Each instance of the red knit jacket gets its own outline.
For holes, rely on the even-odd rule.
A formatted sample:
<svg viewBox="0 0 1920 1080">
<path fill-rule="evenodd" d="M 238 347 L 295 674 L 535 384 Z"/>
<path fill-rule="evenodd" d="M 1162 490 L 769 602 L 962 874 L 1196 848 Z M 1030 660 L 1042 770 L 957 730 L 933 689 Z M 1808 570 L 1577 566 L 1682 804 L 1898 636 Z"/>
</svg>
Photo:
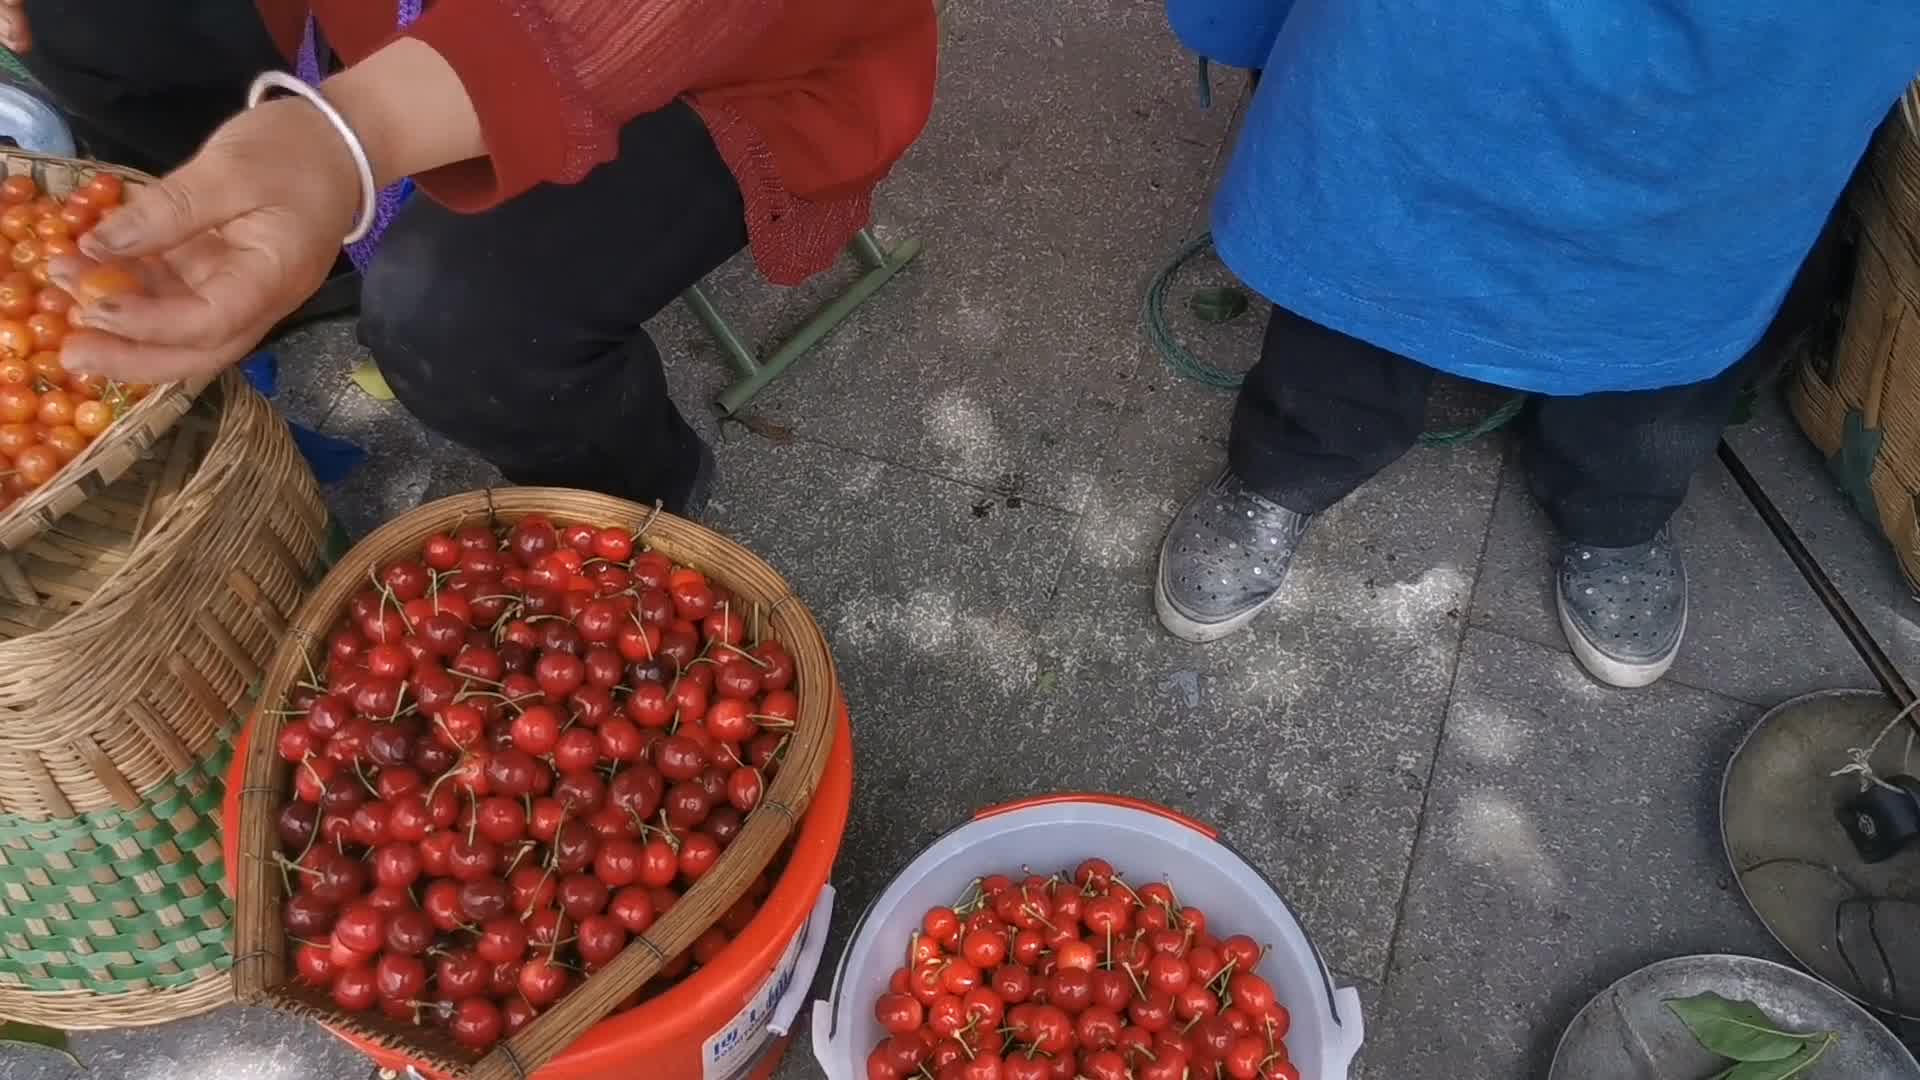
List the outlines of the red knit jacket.
<svg viewBox="0 0 1920 1080">
<path fill-rule="evenodd" d="M 432 197 L 457 210 L 483 210 L 542 183 L 574 183 L 618 152 L 618 131 L 628 121 L 684 97 L 702 117 L 744 193 L 751 246 L 760 271 L 775 283 L 794 284 L 829 266 L 869 217 L 872 190 L 919 134 L 931 112 L 937 56 L 937 23 L 931 0 L 430 0 L 419 22 L 403 33 L 435 47 L 457 73 L 477 109 L 489 157 L 446 167 L 415 179 Z M 291 59 L 311 7 L 329 44 L 350 63 L 397 37 L 393 0 L 257 0 L 265 24 Z"/>
</svg>

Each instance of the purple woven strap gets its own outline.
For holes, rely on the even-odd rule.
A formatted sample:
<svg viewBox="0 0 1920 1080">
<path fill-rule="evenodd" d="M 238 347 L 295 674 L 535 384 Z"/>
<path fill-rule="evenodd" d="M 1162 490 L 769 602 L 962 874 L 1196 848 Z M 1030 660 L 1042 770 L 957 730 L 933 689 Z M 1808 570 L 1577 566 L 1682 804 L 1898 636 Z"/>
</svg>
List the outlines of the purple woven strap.
<svg viewBox="0 0 1920 1080">
<path fill-rule="evenodd" d="M 364 270 L 373 258 L 381 238 L 411 190 L 411 182 L 404 180 L 382 189 L 378 195 L 372 227 L 365 238 L 347 247 L 347 252 L 355 267 Z M 325 48 L 315 19 L 309 14 L 296 60 L 296 75 L 310 85 L 318 85 L 324 75 L 321 60 Z M 403 30 L 417 20 L 422 12 L 423 0 L 399 0 L 397 26 Z"/>
</svg>

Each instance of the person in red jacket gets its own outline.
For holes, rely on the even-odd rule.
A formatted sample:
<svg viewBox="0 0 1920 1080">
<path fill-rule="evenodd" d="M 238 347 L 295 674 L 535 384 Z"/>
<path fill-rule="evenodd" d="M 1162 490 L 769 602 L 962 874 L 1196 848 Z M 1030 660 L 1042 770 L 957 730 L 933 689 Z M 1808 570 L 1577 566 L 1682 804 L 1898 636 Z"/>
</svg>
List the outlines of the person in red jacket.
<svg viewBox="0 0 1920 1080">
<path fill-rule="evenodd" d="M 91 153 L 163 176 L 86 236 L 81 250 L 92 259 L 138 260 L 149 288 L 82 306 L 77 321 L 91 330 L 63 350 L 70 367 L 150 383 L 234 364 L 336 272 L 343 240 L 373 209 L 363 192 L 411 177 L 424 192 L 395 214 L 364 274 L 359 331 L 400 401 L 422 421 L 494 462 L 512 482 L 588 488 L 681 510 L 697 509 L 713 458 L 671 402 L 647 320 L 745 245 L 767 279 L 791 285 L 829 266 L 869 218 L 872 190 L 920 133 L 932 109 L 938 30 L 931 0 L 302 0 L 0 0 L 0 34 L 67 111 Z M 302 59 L 312 67 L 327 109 L 295 93 L 242 108 L 255 75 Z"/>
</svg>

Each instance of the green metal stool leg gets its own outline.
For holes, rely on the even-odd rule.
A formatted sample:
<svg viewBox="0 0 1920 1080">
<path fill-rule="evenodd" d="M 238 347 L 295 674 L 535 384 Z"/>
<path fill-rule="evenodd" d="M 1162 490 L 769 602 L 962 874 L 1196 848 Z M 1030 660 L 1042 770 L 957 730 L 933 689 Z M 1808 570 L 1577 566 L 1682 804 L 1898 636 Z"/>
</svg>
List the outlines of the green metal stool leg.
<svg viewBox="0 0 1920 1080">
<path fill-rule="evenodd" d="M 684 299 L 713 336 L 739 378 L 717 397 L 716 404 L 723 414 L 734 414 L 796 361 L 814 348 L 923 250 L 919 240 L 907 239 L 890 250 L 882 247 L 870 231 L 862 229 L 856 236 L 849 250 L 865 272 L 849 288 L 817 312 L 764 360 L 757 360 L 698 286 L 688 291 Z"/>
<path fill-rule="evenodd" d="M 760 367 L 752 352 L 715 308 L 700 286 L 697 284 L 686 292 L 684 299 L 717 343 L 729 364 L 741 378 L 750 377 L 759 371 Z"/>
</svg>

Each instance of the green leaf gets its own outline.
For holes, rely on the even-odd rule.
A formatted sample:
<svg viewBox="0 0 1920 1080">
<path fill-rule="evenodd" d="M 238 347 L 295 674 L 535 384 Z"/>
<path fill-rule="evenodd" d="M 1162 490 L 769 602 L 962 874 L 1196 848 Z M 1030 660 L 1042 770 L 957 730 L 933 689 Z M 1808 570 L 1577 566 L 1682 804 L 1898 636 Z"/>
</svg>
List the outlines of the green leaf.
<svg viewBox="0 0 1920 1080">
<path fill-rule="evenodd" d="M 1724 1074 L 1727 1080 L 1792 1080 L 1810 1075 L 1811 1068 L 1837 1040 L 1837 1035 L 1829 1033 L 1818 1037 L 1821 1041 L 1803 1045 L 1799 1051 L 1784 1059 L 1769 1061 L 1749 1061 L 1740 1063 Z"/>
<path fill-rule="evenodd" d="M 1826 1033 L 1796 1034 L 1779 1029 L 1759 1007 L 1748 1001 L 1732 1001 L 1710 991 L 1692 997 L 1666 1000 L 1666 1004 L 1686 1025 L 1704 1047 L 1713 1052 L 1739 1062 L 1773 1062 L 1789 1058 L 1814 1040 L 1828 1037 Z"/>
<path fill-rule="evenodd" d="M 0 1023 L 0 1048 L 9 1046 L 51 1051 L 65 1058 L 76 1068 L 84 1068 L 78 1060 L 68 1049 L 68 1037 L 67 1032 L 13 1022 Z"/>
<path fill-rule="evenodd" d="M 1223 323 L 1239 317 L 1249 309 L 1248 296 L 1240 289 L 1228 287 L 1215 287 L 1197 290 L 1189 301 L 1189 308 L 1196 317 L 1203 321 L 1213 323 Z"/>
</svg>

